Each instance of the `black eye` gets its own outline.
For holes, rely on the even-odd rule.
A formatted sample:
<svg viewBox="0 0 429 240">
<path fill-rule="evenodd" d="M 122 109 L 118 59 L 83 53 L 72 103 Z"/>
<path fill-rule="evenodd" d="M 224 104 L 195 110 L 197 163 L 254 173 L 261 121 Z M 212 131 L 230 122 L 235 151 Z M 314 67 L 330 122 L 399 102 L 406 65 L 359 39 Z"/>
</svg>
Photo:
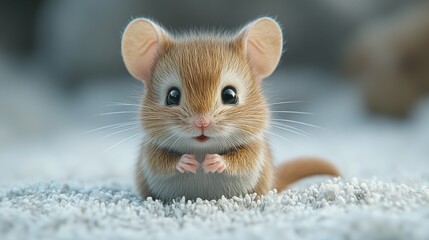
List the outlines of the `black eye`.
<svg viewBox="0 0 429 240">
<path fill-rule="evenodd" d="M 180 101 L 180 99 L 181 95 L 179 89 L 175 87 L 168 89 L 168 93 L 166 99 L 166 105 L 169 106 L 175 105 L 179 105 Z"/>
<path fill-rule="evenodd" d="M 235 87 L 230 86 L 226 86 L 222 91 L 222 100 L 223 104 L 237 104 L 238 102 L 238 98 Z"/>
</svg>

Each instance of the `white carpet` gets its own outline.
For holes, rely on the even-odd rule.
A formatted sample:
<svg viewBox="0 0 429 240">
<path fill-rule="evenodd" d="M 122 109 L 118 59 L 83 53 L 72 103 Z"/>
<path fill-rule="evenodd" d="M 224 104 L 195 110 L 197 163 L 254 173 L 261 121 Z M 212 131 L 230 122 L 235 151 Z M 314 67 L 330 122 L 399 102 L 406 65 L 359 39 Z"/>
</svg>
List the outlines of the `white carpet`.
<svg viewBox="0 0 429 240">
<path fill-rule="evenodd" d="M 139 198 L 129 185 L 120 185 L 112 183 L 89 186 L 81 183 L 41 183 L 2 190 L 0 194 L 0 233 L 3 239 L 202 239 L 363 239 L 429 239 L 429 188 L 422 186 L 410 186 L 373 180 L 369 181 L 360 181 L 353 179 L 347 182 L 337 179 L 331 180 L 299 190 L 288 190 L 282 193 L 271 193 L 259 200 L 255 200 L 253 195 L 215 201 L 206 201 L 198 200 L 192 203 L 184 200 L 170 204 L 166 204 L 150 199 L 146 201 Z"/>
</svg>

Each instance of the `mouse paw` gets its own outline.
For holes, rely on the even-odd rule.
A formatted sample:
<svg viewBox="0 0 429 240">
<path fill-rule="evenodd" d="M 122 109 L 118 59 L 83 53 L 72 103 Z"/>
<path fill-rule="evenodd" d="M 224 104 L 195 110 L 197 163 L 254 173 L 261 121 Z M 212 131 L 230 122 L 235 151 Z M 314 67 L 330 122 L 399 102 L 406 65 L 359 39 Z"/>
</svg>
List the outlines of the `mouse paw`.
<svg viewBox="0 0 429 240">
<path fill-rule="evenodd" d="M 202 162 L 203 168 L 206 174 L 207 173 L 211 172 L 212 173 L 216 172 L 220 173 L 224 171 L 226 167 L 226 163 L 225 162 L 221 156 L 217 154 L 207 154 L 203 163 Z"/>
<path fill-rule="evenodd" d="M 187 172 L 191 172 L 195 174 L 196 174 L 198 167 L 199 169 L 200 163 L 195 159 L 197 158 L 193 155 L 189 154 L 185 154 L 180 157 L 179 161 L 176 165 L 176 169 L 180 172 L 182 173 Z"/>
</svg>

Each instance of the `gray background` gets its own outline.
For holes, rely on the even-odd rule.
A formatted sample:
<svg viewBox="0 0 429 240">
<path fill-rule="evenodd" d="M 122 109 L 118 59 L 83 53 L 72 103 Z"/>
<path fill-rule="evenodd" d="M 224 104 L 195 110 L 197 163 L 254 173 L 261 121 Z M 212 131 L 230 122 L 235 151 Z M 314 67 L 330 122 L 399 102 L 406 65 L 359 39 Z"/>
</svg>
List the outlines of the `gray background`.
<svg viewBox="0 0 429 240">
<path fill-rule="evenodd" d="M 297 143 L 291 144 L 278 137 L 271 136 L 277 162 L 297 156 L 311 154 L 325 157 L 340 167 L 346 177 L 358 176 L 363 177 L 382 176 L 386 178 L 428 178 L 428 170 L 422 167 L 429 155 L 428 136 L 429 105 L 427 100 L 421 102 L 409 117 L 401 120 L 367 114 L 355 83 L 343 76 L 342 59 L 345 47 L 358 29 L 399 10 L 416 1 L 382 0 L 356 0 L 246 1 L 199 1 L 195 0 L 173 1 L 122 1 L 106 0 L 93 1 L 76 0 L 72 1 L 1 1 L 0 6 L 0 126 L 0 185 L 55 179 L 119 179 L 132 182 L 132 170 L 139 143 L 138 137 L 127 139 L 139 132 L 138 123 L 130 126 L 135 128 L 108 128 L 87 133 L 91 130 L 112 124 L 135 121 L 138 107 L 119 105 L 114 102 L 138 104 L 143 85 L 129 76 L 122 62 L 120 51 L 121 32 L 130 20 L 138 16 L 152 17 L 168 29 L 181 31 L 194 28 L 234 30 L 259 16 L 274 16 L 282 25 L 287 49 L 275 74 L 263 83 L 270 101 L 298 100 L 304 103 L 292 105 L 280 105 L 277 109 L 311 112 L 315 115 L 283 115 L 277 116 L 323 126 L 325 130 L 294 124 L 314 135 L 309 138 L 276 129 L 271 130 Z M 99 114 L 116 111 L 132 111 L 128 114 Z"/>
</svg>

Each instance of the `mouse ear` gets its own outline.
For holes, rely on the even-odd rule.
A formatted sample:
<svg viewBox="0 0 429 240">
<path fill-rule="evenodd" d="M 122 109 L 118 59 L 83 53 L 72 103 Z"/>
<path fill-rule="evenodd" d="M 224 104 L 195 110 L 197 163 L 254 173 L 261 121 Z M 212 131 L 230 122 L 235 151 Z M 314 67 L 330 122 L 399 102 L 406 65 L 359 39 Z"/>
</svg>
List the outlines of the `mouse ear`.
<svg viewBox="0 0 429 240">
<path fill-rule="evenodd" d="M 271 75 L 277 66 L 281 56 L 283 43 L 282 35 L 282 31 L 278 23 L 273 19 L 268 17 L 264 17 L 256 20 L 247 25 L 239 32 L 238 37 L 242 42 L 245 51 L 249 60 L 253 72 L 256 78 L 260 80 Z"/>
<path fill-rule="evenodd" d="M 124 32 L 122 38 L 122 55 L 127 69 L 132 76 L 147 83 L 151 78 L 152 70 L 158 54 L 159 49 L 162 43 L 170 39 L 167 33 L 159 26 L 150 20 L 143 18 L 138 18 L 129 23 Z"/>
</svg>

